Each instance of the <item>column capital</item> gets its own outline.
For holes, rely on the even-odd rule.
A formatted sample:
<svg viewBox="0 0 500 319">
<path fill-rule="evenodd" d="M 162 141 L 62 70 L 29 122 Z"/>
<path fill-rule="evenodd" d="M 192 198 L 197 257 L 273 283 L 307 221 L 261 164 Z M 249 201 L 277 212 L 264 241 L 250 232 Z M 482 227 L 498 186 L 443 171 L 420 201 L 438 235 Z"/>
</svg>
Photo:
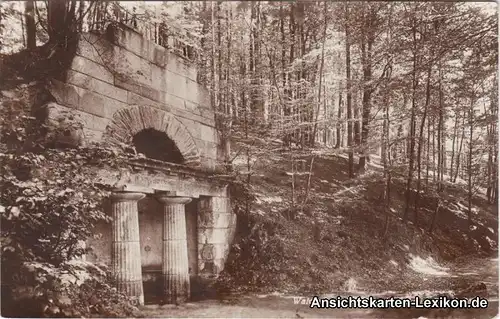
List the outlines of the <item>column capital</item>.
<svg viewBox="0 0 500 319">
<path fill-rule="evenodd" d="M 166 205 L 181 204 L 185 205 L 186 204 L 190 203 L 193 199 L 189 197 L 177 197 L 166 194 L 158 194 L 154 196 L 156 197 L 155 198 L 161 202 Z"/>
<path fill-rule="evenodd" d="M 144 198 L 146 196 L 144 193 L 132 192 L 113 192 L 110 197 L 113 201 L 118 202 L 137 201 Z"/>
</svg>

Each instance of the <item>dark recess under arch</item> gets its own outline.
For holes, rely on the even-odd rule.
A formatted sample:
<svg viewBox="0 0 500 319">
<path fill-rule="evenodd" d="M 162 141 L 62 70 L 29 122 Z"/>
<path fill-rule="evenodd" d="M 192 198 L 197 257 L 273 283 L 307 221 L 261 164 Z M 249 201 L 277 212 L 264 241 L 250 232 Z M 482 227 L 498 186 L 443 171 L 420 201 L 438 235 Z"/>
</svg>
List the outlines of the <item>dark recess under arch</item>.
<svg viewBox="0 0 500 319">
<path fill-rule="evenodd" d="M 138 153 L 142 153 L 148 158 L 154 159 L 177 164 L 184 164 L 184 158 L 178 147 L 176 146 L 175 142 L 170 139 L 166 133 L 150 128 L 141 131 L 134 135 L 132 141 Z"/>
</svg>

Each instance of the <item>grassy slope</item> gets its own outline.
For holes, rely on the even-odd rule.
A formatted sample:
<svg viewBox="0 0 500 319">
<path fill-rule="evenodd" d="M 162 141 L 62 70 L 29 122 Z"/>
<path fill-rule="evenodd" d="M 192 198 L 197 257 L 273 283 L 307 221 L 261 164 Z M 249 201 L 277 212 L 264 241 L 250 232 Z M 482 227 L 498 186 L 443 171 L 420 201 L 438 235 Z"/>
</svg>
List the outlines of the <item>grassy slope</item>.
<svg viewBox="0 0 500 319">
<path fill-rule="evenodd" d="M 497 242 L 497 210 L 480 197 L 475 198 L 474 230 L 470 232 L 467 220 L 459 217 L 455 212 L 459 201 L 465 204 L 466 194 L 462 188 L 449 186 L 443 196 L 447 201 L 441 211 L 433 235 L 427 232 L 436 204 L 436 193 L 430 184 L 428 191 L 422 195 L 418 227 L 411 223 L 403 224 L 401 220 L 404 202 L 404 178 L 393 178 L 390 226 L 385 237 L 383 233 L 386 214 L 379 200 L 383 182 L 381 173 L 373 169 L 350 181 L 347 175 L 347 160 L 341 156 L 324 154 L 315 156 L 308 201 L 302 212 L 291 211 L 291 177 L 285 173 L 291 171 L 290 155 L 268 150 L 275 149 L 278 145 L 260 145 L 254 141 L 254 148 L 261 151 L 253 168 L 252 189 L 257 195 L 249 215 L 241 214 L 238 231 L 240 235 L 232 249 L 226 268 L 220 280 L 220 289 L 315 293 L 347 290 L 380 291 L 388 290 L 401 292 L 428 289 L 438 286 L 441 279 L 426 281 L 408 268 L 410 253 L 425 258 L 430 256 L 441 262 L 451 261 L 458 257 L 473 254 L 490 254 L 493 249 L 485 236 Z M 299 176 L 296 184 L 297 202 L 302 203 L 308 176 Z M 245 160 L 238 160 L 236 170 L 245 171 Z M 309 170 L 311 155 L 305 155 L 306 162 L 305 169 Z M 458 277 L 452 285 L 464 285 Z M 494 235 L 488 228 L 495 230 Z"/>
</svg>

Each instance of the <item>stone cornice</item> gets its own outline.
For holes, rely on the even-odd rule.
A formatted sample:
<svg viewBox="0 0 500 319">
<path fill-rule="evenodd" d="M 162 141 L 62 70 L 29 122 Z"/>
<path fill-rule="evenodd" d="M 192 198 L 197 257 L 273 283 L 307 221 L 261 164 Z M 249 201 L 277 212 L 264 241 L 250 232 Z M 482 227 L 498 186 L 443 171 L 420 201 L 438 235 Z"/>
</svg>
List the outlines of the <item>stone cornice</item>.
<svg viewBox="0 0 500 319">
<path fill-rule="evenodd" d="M 208 180 L 215 183 L 220 184 L 227 184 L 233 181 L 233 179 L 226 175 L 222 176 L 217 174 L 217 173 L 206 171 L 200 168 L 195 168 L 180 164 L 171 163 L 153 159 L 144 158 L 142 159 L 131 159 L 126 162 L 134 168 L 140 168 L 146 170 L 150 170 L 164 173 L 168 175 L 173 175 L 181 177 L 194 177 L 195 179 Z"/>
<path fill-rule="evenodd" d="M 117 168 L 105 167 L 98 168 L 97 174 L 98 178 L 97 183 L 111 186 L 115 191 L 122 192 L 138 192 L 148 194 L 155 194 L 165 192 L 171 192 L 176 194 L 174 196 L 198 198 L 200 196 L 219 196 L 224 197 L 228 196 L 227 191 L 227 187 L 231 180 L 227 178 L 223 178 L 215 177 L 210 173 L 180 165 L 149 159 L 131 159 L 127 161 L 128 167 Z"/>
</svg>

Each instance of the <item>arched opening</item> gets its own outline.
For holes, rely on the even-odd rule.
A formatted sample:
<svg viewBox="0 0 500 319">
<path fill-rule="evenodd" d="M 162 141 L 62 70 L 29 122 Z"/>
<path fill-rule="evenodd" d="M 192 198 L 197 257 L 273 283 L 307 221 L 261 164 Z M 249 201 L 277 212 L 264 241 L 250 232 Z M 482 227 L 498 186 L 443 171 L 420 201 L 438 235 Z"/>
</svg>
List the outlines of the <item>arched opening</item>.
<svg viewBox="0 0 500 319">
<path fill-rule="evenodd" d="M 138 153 L 142 153 L 148 158 L 159 160 L 172 163 L 181 164 L 184 162 L 184 157 L 174 142 L 170 139 L 166 133 L 153 129 L 149 128 L 141 131 L 134 135 L 132 142 Z"/>
</svg>

